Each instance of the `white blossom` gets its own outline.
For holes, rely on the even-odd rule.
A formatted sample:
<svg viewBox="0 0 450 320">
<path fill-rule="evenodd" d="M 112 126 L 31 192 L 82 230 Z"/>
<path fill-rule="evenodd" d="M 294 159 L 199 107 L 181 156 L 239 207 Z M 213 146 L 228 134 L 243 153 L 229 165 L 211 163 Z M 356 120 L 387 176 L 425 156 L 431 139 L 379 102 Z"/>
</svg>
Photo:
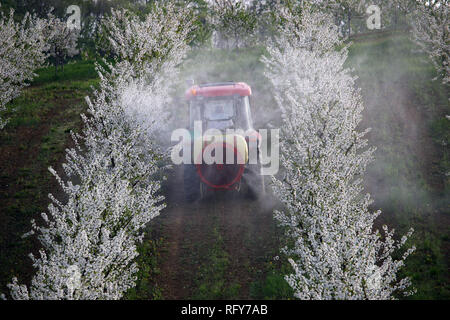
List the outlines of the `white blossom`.
<svg viewBox="0 0 450 320">
<path fill-rule="evenodd" d="M 275 212 L 275 217 L 286 230 L 288 245 L 282 250 L 288 257 L 294 272 L 285 278 L 299 299 L 392 299 L 395 293 L 404 291 L 409 285 L 409 279 L 397 280 L 397 273 L 406 257 L 414 249 L 409 249 L 400 260 L 393 260 L 392 253 L 405 244 L 406 236 L 399 242 L 393 241 L 393 233 L 386 228 L 384 241 L 378 232 L 373 232 L 373 222 L 380 212 L 371 212 L 368 207 L 372 202 L 369 194 L 363 195 L 362 178 L 366 167 L 372 160 L 373 148 L 368 148 L 364 136 L 367 131 L 361 132 L 357 131 L 363 108 L 359 90 L 355 89 L 355 79 L 343 65 L 347 57 L 347 47 L 339 40 L 338 31 L 330 16 L 322 13 L 314 13 L 305 7 L 300 15 L 295 15 L 289 10 L 280 10 L 286 22 L 281 28 L 279 38 L 268 49 L 270 57 L 263 59 L 268 69 L 267 76 L 273 84 L 277 103 L 282 112 L 283 126 L 281 130 L 281 162 L 284 168 L 283 176 L 274 179 L 274 192 L 284 205 L 284 210 Z"/>
<path fill-rule="evenodd" d="M 14 12 L 12 9 L 8 17 L 0 12 L 0 130 L 4 127 L 9 119 L 3 119 L 1 114 L 5 109 L 6 104 L 20 95 L 21 90 L 27 85 L 27 81 L 31 80 L 37 75 L 33 72 L 44 64 L 46 57 L 45 50 L 48 48 L 42 32 L 43 28 L 42 21 L 27 13 L 20 23 L 14 22 Z"/>
<path fill-rule="evenodd" d="M 416 10 L 414 13 L 414 19 L 411 21 L 411 25 L 413 33 L 413 38 L 421 48 L 431 59 L 439 73 L 442 75 L 443 83 L 447 85 L 450 81 L 450 73 L 449 58 L 450 54 L 449 9 L 449 2 L 446 0 L 419 2 Z"/>
<path fill-rule="evenodd" d="M 132 64 L 135 73 L 139 75 L 144 70 L 149 73 L 144 76 L 149 77 L 153 74 L 157 74 L 162 71 L 170 75 L 183 58 L 187 48 L 187 38 L 192 28 L 192 22 L 190 19 L 190 12 L 189 8 L 177 6 L 173 0 L 166 3 L 155 3 L 151 12 L 143 19 L 125 9 L 117 10 L 113 9 L 111 15 L 105 18 L 102 23 L 104 40 L 101 44 L 106 47 L 101 49 L 113 52 L 118 61 L 127 61 Z"/>
<path fill-rule="evenodd" d="M 44 24 L 43 32 L 43 36 L 48 45 L 48 55 L 56 71 L 59 66 L 63 67 L 69 57 L 70 58 L 78 54 L 77 43 L 80 30 L 68 26 L 67 21 L 58 18 L 51 13 L 49 13 L 46 19 L 41 19 L 43 26 Z"/>
</svg>

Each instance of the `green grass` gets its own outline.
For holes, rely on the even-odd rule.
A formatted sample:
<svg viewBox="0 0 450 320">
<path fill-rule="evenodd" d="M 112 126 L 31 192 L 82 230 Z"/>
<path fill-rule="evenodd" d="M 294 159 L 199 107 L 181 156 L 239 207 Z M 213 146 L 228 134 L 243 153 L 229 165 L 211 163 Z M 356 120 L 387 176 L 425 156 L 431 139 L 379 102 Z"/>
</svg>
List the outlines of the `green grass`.
<svg viewBox="0 0 450 320">
<path fill-rule="evenodd" d="M 448 189 L 449 179 L 444 174 L 450 170 L 448 159 L 448 148 L 442 145 L 442 141 L 448 141 L 450 129 L 448 120 L 444 117 L 448 108 L 448 93 L 439 80 L 433 81 L 437 74 L 429 59 L 418 51 L 416 46 L 405 34 L 395 33 L 390 36 L 356 40 L 351 47 L 349 53 L 348 67 L 353 67 L 359 78 L 358 84 L 361 86 L 366 108 L 363 123 L 365 127 L 371 127 L 372 131 L 369 135 L 369 143 L 377 147 L 375 165 L 369 166 L 368 175 L 372 177 L 372 181 L 381 181 L 374 185 L 367 185 L 375 201 L 374 207 L 382 209 L 381 222 L 398 229 L 398 235 L 403 233 L 412 226 L 416 231 L 409 242 L 417 247 L 417 251 L 407 259 L 403 274 L 411 277 L 417 292 L 411 299 L 446 299 L 450 298 L 448 271 L 448 228 L 443 228 L 439 222 L 442 216 L 448 215 Z"/>
<path fill-rule="evenodd" d="M 278 300 L 287 300 L 293 298 L 293 290 L 288 284 L 284 278 L 284 274 L 277 270 L 269 273 L 263 281 L 257 281 L 253 282 L 250 289 L 250 293 L 251 297 L 255 299 Z"/>
<path fill-rule="evenodd" d="M 224 245 L 223 238 L 219 230 L 217 225 L 212 226 L 212 231 L 214 242 L 206 257 L 205 261 L 203 262 L 196 275 L 196 286 L 197 288 L 192 297 L 193 300 L 230 299 L 235 299 L 239 296 L 240 286 L 241 284 L 227 281 L 227 274 L 230 264 L 230 258 L 228 253 L 224 249 Z"/>
<path fill-rule="evenodd" d="M 97 76 L 93 72 L 93 62 L 79 61 L 67 66 L 64 71 L 55 76 L 53 69 L 49 67 L 38 71 L 39 75 L 29 87 L 25 88 L 20 96 L 7 106 L 8 110 L 6 114 L 11 120 L 0 134 L 0 152 L 13 153 L 17 154 L 17 158 L 9 159 L 9 163 L 3 163 L 1 178 L 8 184 L 8 188 L 0 189 L 0 220 L 2 227 L 0 234 L 0 292 L 8 292 L 5 286 L 15 276 L 26 283 L 34 272 L 28 254 L 37 250 L 40 246 L 33 238 L 21 238 L 22 234 L 29 231 L 31 227 L 30 221 L 33 217 L 40 223 L 40 213 L 45 212 L 50 201 L 47 196 L 49 192 L 59 195 L 61 191 L 54 178 L 47 169 L 50 165 L 60 170 L 60 165 L 64 157 L 64 149 L 71 141 L 70 130 L 78 131 L 81 125 L 80 113 L 86 110 L 85 96 L 91 94 L 91 86 L 96 86 L 98 82 Z"/>
<path fill-rule="evenodd" d="M 97 73 L 95 69 L 95 65 L 94 61 L 88 60 L 77 60 L 79 61 L 74 61 L 64 66 L 64 71 L 59 71 L 55 74 L 54 67 L 50 66 L 37 71 L 38 77 L 33 80 L 32 84 L 35 86 L 51 83 L 57 84 L 59 82 L 69 81 L 71 82 L 75 81 L 79 81 L 83 82 L 97 78 Z"/>
<path fill-rule="evenodd" d="M 160 255 L 164 239 L 160 238 L 155 240 L 149 239 L 145 239 L 143 243 L 137 247 L 139 255 L 137 259 L 138 269 L 136 287 L 129 289 L 125 295 L 124 299 L 129 300 L 159 300 L 163 299 L 163 293 L 158 285 L 154 283 L 154 279 L 160 272 L 159 266 L 160 264 Z"/>
</svg>

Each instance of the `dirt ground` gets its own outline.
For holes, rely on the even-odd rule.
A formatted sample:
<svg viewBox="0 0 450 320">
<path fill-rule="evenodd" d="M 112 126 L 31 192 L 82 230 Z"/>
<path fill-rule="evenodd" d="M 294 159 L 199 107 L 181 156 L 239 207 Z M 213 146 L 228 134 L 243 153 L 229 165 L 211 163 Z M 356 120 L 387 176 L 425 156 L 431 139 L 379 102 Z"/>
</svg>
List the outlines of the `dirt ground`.
<svg viewBox="0 0 450 320">
<path fill-rule="evenodd" d="M 276 255 L 278 247 L 273 216 L 273 200 L 269 195 L 258 201 L 248 200 L 239 192 L 218 190 L 205 199 L 192 203 L 185 203 L 182 179 L 182 170 L 178 167 L 169 178 L 166 193 L 169 206 L 152 222 L 153 233 L 165 236 L 161 271 L 155 282 L 159 284 L 162 290 L 164 299 L 215 298 L 232 298 L 247 299 L 251 298 L 250 287 L 253 282 L 258 280 L 258 275 L 262 276 L 265 263 L 273 258 L 271 254 Z"/>
<path fill-rule="evenodd" d="M 66 92 L 60 91 L 55 94 L 54 103 L 39 115 L 40 121 L 35 126 L 20 126 L 2 133 L 0 141 L 0 259 L 1 263 L 0 274 L 0 291 L 5 290 L 5 284 L 9 282 L 12 276 L 16 276 L 25 283 L 29 283 L 35 270 L 32 266 L 32 262 L 28 255 L 31 251 L 36 255 L 41 246 L 35 237 L 22 239 L 23 234 L 31 229 L 30 219 L 34 219 L 42 226 L 41 212 L 45 211 L 49 203 L 48 193 L 61 195 L 61 190 L 53 177 L 48 170 L 48 166 L 55 166 L 58 173 L 62 175 L 62 169 L 59 164 L 63 162 L 65 148 L 73 147 L 73 141 L 68 137 L 70 133 L 65 133 L 66 139 L 54 143 L 62 145 L 57 148 L 51 145 L 49 151 L 51 158 L 44 157 L 43 142 L 56 124 L 65 124 L 73 120 L 75 112 L 68 112 L 76 104 L 82 103 L 80 99 L 66 99 L 62 96 Z M 77 127 L 73 130 L 79 130 L 82 124 L 78 122 Z"/>
</svg>

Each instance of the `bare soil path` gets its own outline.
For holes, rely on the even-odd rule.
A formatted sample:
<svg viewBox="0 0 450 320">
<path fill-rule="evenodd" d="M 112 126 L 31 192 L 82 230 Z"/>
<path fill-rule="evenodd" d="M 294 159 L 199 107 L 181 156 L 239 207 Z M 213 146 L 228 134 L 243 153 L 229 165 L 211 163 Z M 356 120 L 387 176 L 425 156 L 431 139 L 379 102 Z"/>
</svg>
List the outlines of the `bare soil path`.
<svg viewBox="0 0 450 320">
<path fill-rule="evenodd" d="M 277 251 L 274 222 L 272 216 L 272 206 L 268 203 L 247 200 L 241 194 L 231 191 L 217 191 L 206 199 L 192 203 L 185 203 L 182 180 L 182 170 L 178 167 L 169 178 L 168 188 L 165 192 L 169 206 L 152 223 L 151 228 L 164 237 L 160 272 L 154 282 L 161 287 L 163 299 L 251 299 L 250 286 L 263 274 L 263 266 Z"/>
</svg>

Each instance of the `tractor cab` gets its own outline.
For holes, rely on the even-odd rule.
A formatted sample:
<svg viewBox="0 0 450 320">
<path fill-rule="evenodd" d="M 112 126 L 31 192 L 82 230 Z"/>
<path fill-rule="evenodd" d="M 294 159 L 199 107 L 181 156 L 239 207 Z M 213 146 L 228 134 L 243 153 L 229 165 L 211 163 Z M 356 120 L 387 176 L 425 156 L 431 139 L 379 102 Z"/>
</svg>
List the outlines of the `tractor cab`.
<svg viewBox="0 0 450 320">
<path fill-rule="evenodd" d="M 231 82 L 215 83 L 192 86 L 186 93 L 186 97 L 189 103 L 189 128 L 193 130 L 195 121 L 202 121 L 203 131 L 210 129 L 217 129 L 223 131 L 227 129 L 242 129 L 244 132 L 254 128 L 252 123 L 249 98 L 251 94 L 251 87 L 242 82 L 237 83 Z"/>
</svg>

